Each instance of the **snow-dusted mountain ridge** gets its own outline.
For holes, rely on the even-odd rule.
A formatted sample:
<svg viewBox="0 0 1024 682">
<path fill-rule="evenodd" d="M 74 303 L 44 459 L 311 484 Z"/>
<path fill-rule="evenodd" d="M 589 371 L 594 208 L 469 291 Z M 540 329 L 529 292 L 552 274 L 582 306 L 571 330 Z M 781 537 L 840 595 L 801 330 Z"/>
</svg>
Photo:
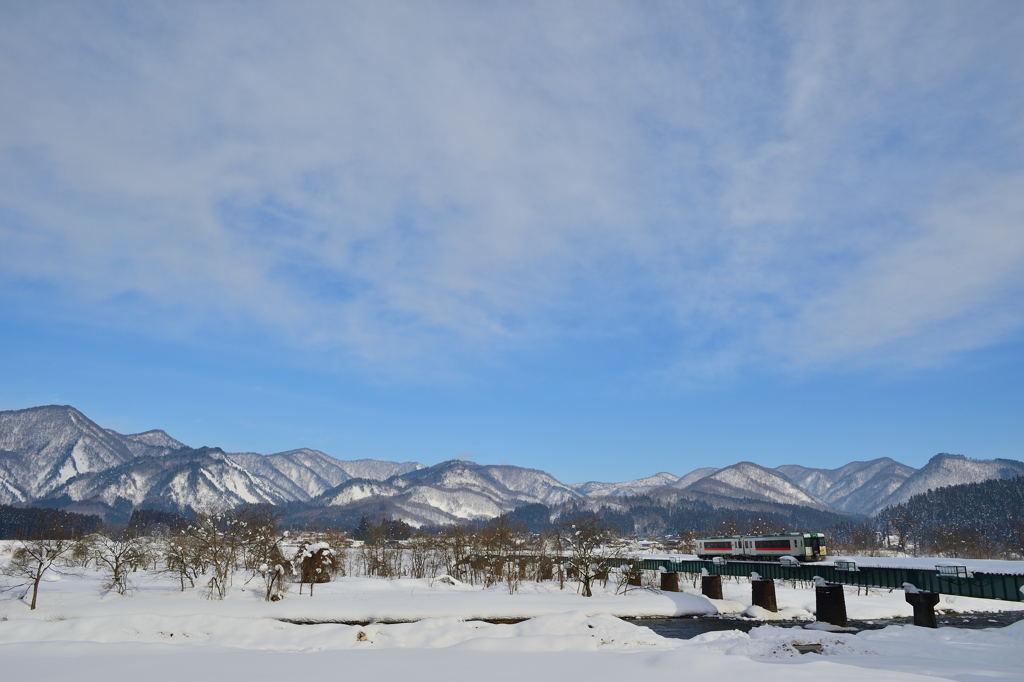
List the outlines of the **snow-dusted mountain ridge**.
<svg viewBox="0 0 1024 682">
<path fill-rule="evenodd" d="M 797 465 L 783 465 L 775 469 L 804 490 L 814 495 L 838 510 L 853 513 L 862 513 L 879 508 L 880 503 L 894 493 L 916 470 L 887 457 L 873 460 L 852 462 L 836 469 L 820 469 L 804 467 Z"/>
<path fill-rule="evenodd" d="M 641 494 L 660 487 L 674 484 L 681 480 L 679 476 L 665 472 L 660 472 L 651 476 L 623 482 L 605 482 L 589 481 L 584 483 L 574 484 L 570 487 L 586 496 L 624 496 Z"/>
<path fill-rule="evenodd" d="M 71 501 L 71 506 L 86 507 L 98 505 L 114 508 L 121 506 L 167 508 L 178 511 L 197 510 L 222 511 L 241 504 L 278 504 L 288 501 L 264 481 L 235 462 L 218 448 L 182 448 L 162 458 L 141 457 L 104 471 L 87 473 L 76 476 L 54 491 L 53 498 L 65 497 Z"/>
<path fill-rule="evenodd" d="M 0 502 L 7 496 L 3 491 L 17 490 L 27 501 L 45 496 L 76 475 L 108 469 L 124 463 L 137 456 L 125 438 L 94 423 L 72 406 L 43 406 L 21 410 L 0 412 L 0 450 L 4 451 L 2 473 L 4 484 L 0 486 Z"/>
<path fill-rule="evenodd" d="M 589 482 L 566 485 L 544 471 L 508 465 L 487 465 L 454 459 L 427 467 L 417 462 L 395 462 L 370 459 L 340 460 L 318 450 L 303 448 L 270 454 L 226 453 L 218 448 L 190 448 L 159 428 L 127 435 L 100 426 L 71 406 L 54 405 L 0 412 L 0 504 L 30 504 L 37 502 L 120 518 L 135 506 L 156 506 L 187 511 L 250 504 L 288 504 L 328 513 L 390 515 L 419 526 L 489 519 L 529 504 L 548 507 L 625 508 L 631 498 L 702 500 L 720 509 L 785 504 L 830 513 L 869 515 L 926 490 L 958 484 L 1024 475 L 1024 463 L 1016 460 L 973 460 L 960 455 L 938 454 L 919 470 L 888 458 L 852 462 L 832 470 L 789 464 L 769 469 L 749 460 L 725 466 L 700 468 L 680 476 L 666 471 L 625 482 Z"/>
<path fill-rule="evenodd" d="M 222 507 L 242 503 L 278 503 L 308 500 L 352 477 L 383 479 L 423 467 L 417 462 L 393 462 L 364 459 L 341 461 L 316 450 L 302 449 L 268 455 L 250 453 L 226 454 L 218 448 L 191 449 L 159 428 L 129 435 L 101 427 L 72 406 L 51 405 L 11 411 L 0 411 L 0 504 L 25 503 L 46 499 L 66 499 L 80 507 L 92 505 L 102 514 L 107 506 L 163 503 L 176 508 Z"/>
<path fill-rule="evenodd" d="M 1024 475 L 1024 462 L 1005 459 L 981 460 L 970 459 L 962 455 L 940 453 L 931 458 L 926 465 L 909 476 L 902 484 L 886 497 L 876 502 L 866 513 L 873 514 L 888 506 L 907 501 L 910 497 L 934 489 L 967 483 L 979 483 L 987 480 L 1012 478 Z"/>
</svg>

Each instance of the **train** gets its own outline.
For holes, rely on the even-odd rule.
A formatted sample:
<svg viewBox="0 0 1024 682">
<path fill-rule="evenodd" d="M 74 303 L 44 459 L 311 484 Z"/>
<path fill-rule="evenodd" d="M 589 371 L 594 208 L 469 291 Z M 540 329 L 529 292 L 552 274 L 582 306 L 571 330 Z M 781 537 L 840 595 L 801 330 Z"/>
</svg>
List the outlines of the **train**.
<svg viewBox="0 0 1024 682">
<path fill-rule="evenodd" d="M 700 538 L 695 541 L 697 556 L 701 558 L 722 557 L 741 560 L 762 560 L 790 556 L 802 561 L 820 561 L 827 557 L 824 534 L 817 532 L 791 532 L 774 535 L 746 535 Z"/>
</svg>

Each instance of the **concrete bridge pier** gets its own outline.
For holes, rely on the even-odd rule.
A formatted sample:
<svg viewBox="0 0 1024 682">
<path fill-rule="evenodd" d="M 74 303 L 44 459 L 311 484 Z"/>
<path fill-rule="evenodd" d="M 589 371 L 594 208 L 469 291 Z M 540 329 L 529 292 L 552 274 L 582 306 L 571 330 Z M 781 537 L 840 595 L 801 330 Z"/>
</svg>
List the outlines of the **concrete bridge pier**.
<svg viewBox="0 0 1024 682">
<path fill-rule="evenodd" d="M 816 621 L 823 622 L 842 627 L 848 627 L 848 622 L 843 585 L 830 583 L 816 585 Z"/>
<path fill-rule="evenodd" d="M 662 572 L 660 575 L 660 586 L 662 591 L 676 592 L 680 592 L 679 574 L 676 572 Z"/>
<path fill-rule="evenodd" d="M 771 579 L 751 579 L 752 597 L 752 604 L 760 607 L 772 612 L 778 612 L 775 587 L 775 582 Z"/>
<path fill-rule="evenodd" d="M 906 592 L 905 597 L 907 602 L 912 605 L 914 613 L 914 625 L 918 626 L 934 628 L 938 628 L 934 607 L 938 603 L 940 596 L 938 593 L 918 591 L 919 592 Z"/>
<path fill-rule="evenodd" d="M 701 590 L 702 594 L 710 599 L 723 600 L 722 585 L 722 579 L 720 575 L 706 575 L 701 577 Z"/>
</svg>

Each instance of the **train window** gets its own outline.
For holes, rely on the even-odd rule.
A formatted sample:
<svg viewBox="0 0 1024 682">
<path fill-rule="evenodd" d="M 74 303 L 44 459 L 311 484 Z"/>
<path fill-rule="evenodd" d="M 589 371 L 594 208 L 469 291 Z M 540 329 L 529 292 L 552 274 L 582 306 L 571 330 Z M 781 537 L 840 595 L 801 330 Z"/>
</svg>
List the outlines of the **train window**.
<svg viewBox="0 0 1024 682">
<path fill-rule="evenodd" d="M 714 550 L 712 549 L 721 550 L 723 549 L 728 550 L 732 550 L 732 543 L 728 541 L 723 541 L 721 542 L 705 542 L 703 547 L 707 550 Z"/>
<path fill-rule="evenodd" d="M 755 541 L 754 545 L 757 550 L 766 551 L 776 550 L 778 551 L 791 549 L 791 545 L 789 540 L 777 539 L 765 540 Z"/>
</svg>

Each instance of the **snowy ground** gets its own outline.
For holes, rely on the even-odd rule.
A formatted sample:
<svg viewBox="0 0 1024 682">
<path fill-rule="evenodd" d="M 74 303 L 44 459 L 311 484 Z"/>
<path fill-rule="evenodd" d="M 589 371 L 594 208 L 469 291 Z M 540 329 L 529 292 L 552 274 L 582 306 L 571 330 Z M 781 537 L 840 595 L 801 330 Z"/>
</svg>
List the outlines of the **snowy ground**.
<svg viewBox="0 0 1024 682">
<path fill-rule="evenodd" d="M 861 680 L 869 674 L 880 680 L 948 679 L 965 680 L 1019 680 L 1024 669 L 1024 622 L 998 630 L 923 629 L 905 625 L 851 635 L 763 625 L 747 634 L 733 631 L 711 633 L 685 641 L 662 638 L 648 629 L 619 620 L 612 615 L 737 614 L 749 608 L 750 586 L 745 580 L 724 582 L 726 600 L 712 602 L 694 593 L 666 594 L 640 589 L 621 596 L 605 589 L 589 600 L 554 584 L 525 583 L 520 593 L 511 596 L 501 586 L 489 589 L 426 580 L 347 578 L 317 587 L 315 596 L 298 595 L 294 587 L 284 601 L 273 604 L 262 601 L 260 586 L 238 579 L 228 599 L 210 602 L 197 589 L 181 593 L 166 575 L 135 574 L 133 595 L 102 594 L 102 575 L 82 570 L 42 584 L 38 609 L 31 613 L 14 592 L 0 594 L 0 667 L 6 679 L 67 680 L 114 680 L 144 678 L 145 682 L 289 678 L 300 674 L 456 681 L 545 680 L 583 675 L 599 681 L 637 673 L 705 679 L 716 677 L 803 680 Z M 851 619 L 910 614 L 901 592 L 876 591 L 859 597 L 852 588 L 846 600 Z M 814 591 L 778 583 L 777 596 L 786 617 L 813 618 Z M 955 598 L 946 605 L 955 610 L 1023 609 L 1024 604 Z M 279 618 L 346 621 L 424 619 L 414 623 L 359 625 L 328 624 L 300 625 L 282 622 Z M 822 655 L 798 655 L 792 642 L 823 644 Z M 472 618 L 511 618 L 539 616 L 513 625 L 488 624 Z"/>
</svg>

